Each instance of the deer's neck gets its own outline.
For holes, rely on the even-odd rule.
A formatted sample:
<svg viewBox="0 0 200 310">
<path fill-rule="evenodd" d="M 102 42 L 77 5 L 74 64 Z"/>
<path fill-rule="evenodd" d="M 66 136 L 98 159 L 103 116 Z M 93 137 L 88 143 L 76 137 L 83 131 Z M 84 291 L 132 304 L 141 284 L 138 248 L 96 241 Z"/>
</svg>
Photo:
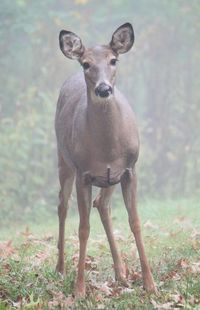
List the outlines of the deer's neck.
<svg viewBox="0 0 200 310">
<path fill-rule="evenodd" d="M 116 144 L 119 136 L 121 115 L 119 105 L 114 95 L 113 95 L 111 99 L 106 99 L 92 98 L 88 95 L 88 100 L 87 113 L 89 129 L 93 138 L 95 143 L 99 144 L 103 147 L 109 147 L 110 148 Z"/>
</svg>

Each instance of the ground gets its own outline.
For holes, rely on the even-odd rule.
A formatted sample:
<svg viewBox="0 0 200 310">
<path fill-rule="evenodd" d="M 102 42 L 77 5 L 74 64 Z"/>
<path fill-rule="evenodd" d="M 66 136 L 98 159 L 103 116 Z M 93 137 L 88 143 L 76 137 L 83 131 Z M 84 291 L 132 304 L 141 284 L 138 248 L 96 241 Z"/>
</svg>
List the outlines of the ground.
<svg viewBox="0 0 200 310">
<path fill-rule="evenodd" d="M 78 219 L 76 212 L 70 215 L 67 222 L 66 235 L 66 276 L 63 277 L 55 272 L 57 252 L 56 244 L 57 234 L 57 218 L 50 218 L 33 223 L 29 221 L 24 225 L 1 228 L 0 251 L 0 310 L 7 309 L 121 309 L 129 310 L 134 309 L 200 309 L 200 225 L 198 221 L 199 203 L 196 199 L 186 199 L 171 201 L 159 201 L 151 199 L 147 202 L 140 202 L 139 207 L 146 250 L 158 290 L 158 295 L 149 295 L 142 289 L 141 271 L 136 247 L 128 226 L 127 216 L 124 208 L 120 203 L 112 208 L 112 215 L 115 232 L 125 265 L 129 287 L 126 288 L 115 282 L 111 257 L 108 244 L 96 209 L 92 209 L 91 220 L 91 233 L 88 245 L 88 253 L 86 267 L 87 299 L 74 300 L 73 291 L 78 255 L 78 239 L 77 235 Z"/>
</svg>

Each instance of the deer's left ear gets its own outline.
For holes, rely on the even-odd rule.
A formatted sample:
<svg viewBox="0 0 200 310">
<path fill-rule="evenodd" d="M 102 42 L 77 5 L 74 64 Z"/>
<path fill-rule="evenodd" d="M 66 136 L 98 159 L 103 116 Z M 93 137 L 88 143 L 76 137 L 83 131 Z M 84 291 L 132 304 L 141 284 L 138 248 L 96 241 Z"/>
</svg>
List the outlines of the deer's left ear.
<svg viewBox="0 0 200 310">
<path fill-rule="evenodd" d="M 114 32 L 110 43 L 110 48 L 111 46 L 112 50 L 118 54 L 120 54 L 125 53 L 129 51 L 133 45 L 134 41 L 134 33 L 132 25 L 130 23 L 126 23 L 121 26 Z"/>
</svg>

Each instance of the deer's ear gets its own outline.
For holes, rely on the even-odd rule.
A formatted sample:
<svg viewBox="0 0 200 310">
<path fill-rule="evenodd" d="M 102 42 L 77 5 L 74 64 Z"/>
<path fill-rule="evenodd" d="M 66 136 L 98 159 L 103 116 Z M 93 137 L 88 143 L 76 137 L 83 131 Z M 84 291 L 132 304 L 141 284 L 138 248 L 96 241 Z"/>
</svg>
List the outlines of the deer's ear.
<svg viewBox="0 0 200 310">
<path fill-rule="evenodd" d="M 111 46 L 112 50 L 118 54 L 120 54 L 125 53 L 129 51 L 133 45 L 134 41 L 134 33 L 132 25 L 130 23 L 126 23 L 121 26 L 114 32 L 110 43 L 110 48 Z"/>
<path fill-rule="evenodd" d="M 65 56 L 71 59 L 79 59 L 83 54 L 85 49 L 80 38 L 75 34 L 72 32 L 64 30 L 63 29 L 60 33 L 59 38 L 59 42 L 61 51 L 62 51 Z"/>
</svg>

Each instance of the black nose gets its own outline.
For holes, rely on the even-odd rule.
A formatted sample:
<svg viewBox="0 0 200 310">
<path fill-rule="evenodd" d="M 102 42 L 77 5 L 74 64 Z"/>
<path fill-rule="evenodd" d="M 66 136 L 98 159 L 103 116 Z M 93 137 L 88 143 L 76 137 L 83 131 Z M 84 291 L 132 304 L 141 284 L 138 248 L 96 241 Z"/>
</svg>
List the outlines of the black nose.
<svg viewBox="0 0 200 310">
<path fill-rule="evenodd" d="M 111 86 L 108 85 L 104 83 L 100 83 L 98 87 L 96 87 L 95 92 L 96 95 L 102 97 L 108 97 L 111 93 L 112 95 L 112 90 Z"/>
</svg>

